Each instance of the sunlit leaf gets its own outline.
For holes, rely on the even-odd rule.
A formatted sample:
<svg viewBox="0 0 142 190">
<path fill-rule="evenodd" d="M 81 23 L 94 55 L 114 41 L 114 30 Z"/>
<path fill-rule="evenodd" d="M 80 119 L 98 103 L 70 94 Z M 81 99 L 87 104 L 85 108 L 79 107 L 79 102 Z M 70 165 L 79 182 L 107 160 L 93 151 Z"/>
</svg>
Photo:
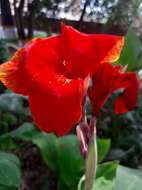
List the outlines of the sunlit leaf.
<svg viewBox="0 0 142 190">
<path fill-rule="evenodd" d="M 0 185 L 4 185 L 13 187 L 17 187 L 19 186 L 21 182 L 21 178 L 20 163 L 18 158 L 12 154 L 6 153 L 4 152 L 0 152 Z"/>
<path fill-rule="evenodd" d="M 98 156 L 98 162 L 102 162 L 105 158 L 105 157 L 107 154 L 110 148 L 111 143 L 109 139 L 98 139 L 97 142 Z"/>
</svg>

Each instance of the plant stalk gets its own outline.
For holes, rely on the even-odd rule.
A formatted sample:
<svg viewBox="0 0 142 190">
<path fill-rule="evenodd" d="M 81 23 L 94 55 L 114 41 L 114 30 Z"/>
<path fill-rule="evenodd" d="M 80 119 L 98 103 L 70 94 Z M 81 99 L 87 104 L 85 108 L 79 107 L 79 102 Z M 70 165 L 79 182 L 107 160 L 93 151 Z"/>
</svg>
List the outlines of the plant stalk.
<svg viewBox="0 0 142 190">
<path fill-rule="evenodd" d="M 96 177 L 97 161 L 97 151 L 96 136 L 96 126 L 94 122 L 94 124 L 91 138 L 90 139 L 89 147 L 88 148 L 88 152 L 86 160 L 86 164 L 85 179 L 85 190 L 92 190 L 94 182 Z"/>
</svg>

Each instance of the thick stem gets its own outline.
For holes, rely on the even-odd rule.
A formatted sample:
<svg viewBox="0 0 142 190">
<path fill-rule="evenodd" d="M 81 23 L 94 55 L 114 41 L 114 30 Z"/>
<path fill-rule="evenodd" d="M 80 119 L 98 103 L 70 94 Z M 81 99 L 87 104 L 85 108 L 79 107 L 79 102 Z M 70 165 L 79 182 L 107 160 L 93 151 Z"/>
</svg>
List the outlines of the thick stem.
<svg viewBox="0 0 142 190">
<path fill-rule="evenodd" d="M 96 122 L 94 122 L 94 126 L 92 128 L 93 132 L 92 130 L 92 135 L 90 139 L 88 150 L 88 152 L 86 160 L 86 165 L 85 180 L 85 190 L 92 190 L 92 189 L 96 175 L 97 161 L 97 151 L 96 136 Z"/>
</svg>

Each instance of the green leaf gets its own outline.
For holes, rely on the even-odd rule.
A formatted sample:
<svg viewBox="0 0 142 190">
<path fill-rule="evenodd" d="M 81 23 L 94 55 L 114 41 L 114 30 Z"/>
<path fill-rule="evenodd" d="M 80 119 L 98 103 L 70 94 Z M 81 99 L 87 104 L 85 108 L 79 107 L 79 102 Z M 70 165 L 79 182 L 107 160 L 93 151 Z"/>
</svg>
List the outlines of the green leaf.
<svg viewBox="0 0 142 190">
<path fill-rule="evenodd" d="M 130 29 L 127 35 L 125 40 L 125 44 L 121 54 L 120 59 L 116 62 L 123 65 L 127 65 L 128 63 L 128 71 L 135 71 L 141 67 L 142 63 L 141 60 L 142 62 L 142 56 L 140 56 L 142 49 L 141 51 L 142 46 L 140 40 L 137 36 L 135 32 L 131 30 Z"/>
<path fill-rule="evenodd" d="M 6 159 L 14 163 L 16 166 L 20 167 L 21 165 L 19 160 L 18 157 L 17 157 L 13 154 L 0 151 L 0 159 Z"/>
<path fill-rule="evenodd" d="M 119 166 L 117 170 L 117 176 L 116 178 L 114 190 L 123 190 L 121 189 L 128 190 L 141 190 L 142 188 L 142 171 L 140 170 L 132 169 L 121 166 Z"/>
<path fill-rule="evenodd" d="M 18 188 L 14 187 L 9 186 L 11 187 L 9 187 L 5 185 L 0 185 L 0 190 L 16 190 Z"/>
<path fill-rule="evenodd" d="M 39 136 L 40 131 L 37 130 L 32 123 L 31 123 L 25 122 L 27 123 L 22 124 L 20 127 L 13 131 L 8 134 L 6 134 L 13 138 L 17 139 L 28 140 L 32 141 L 32 139 L 36 137 L 38 134 Z"/>
<path fill-rule="evenodd" d="M 49 167 L 56 172 L 58 172 L 58 168 L 57 161 L 58 161 L 57 154 L 57 149 L 56 145 L 57 137 L 56 139 L 55 135 L 51 134 L 40 133 L 40 134 L 36 136 L 36 137 L 32 139 L 32 142 L 38 146 L 41 152 L 41 154 L 43 158 L 43 159 L 48 166 Z"/>
<path fill-rule="evenodd" d="M 41 152 L 43 158 L 45 162 L 48 166 L 49 167 L 56 172 L 63 184 L 63 181 L 67 187 L 76 188 L 78 182 L 84 171 L 84 161 L 80 154 L 78 141 L 75 135 L 69 135 L 61 138 L 57 138 L 54 134 L 49 134 L 41 133 L 34 138 L 33 138 L 32 142 L 38 146 Z"/>
<path fill-rule="evenodd" d="M 59 180 L 59 182 L 58 182 L 57 190 L 67 190 L 68 189 L 68 190 L 73 190 L 73 189 L 70 189 L 62 180 Z M 74 190 L 76 190 L 75 188 Z"/>
<path fill-rule="evenodd" d="M 17 146 L 14 140 L 9 136 L 5 135 L 1 135 L 0 138 L 0 150 L 4 150 L 4 151 L 8 150 L 15 149 Z"/>
<path fill-rule="evenodd" d="M 7 112 L 3 114 L 2 113 L 2 117 L 3 121 L 4 121 L 10 126 L 11 126 L 17 123 L 17 119 L 16 116 L 15 116 L 12 114 Z"/>
<path fill-rule="evenodd" d="M 7 153 L 3 152 L 0 152 L 0 185 L 5 185 L 11 187 L 18 187 L 20 185 L 21 181 L 21 180 L 20 163 L 18 158 L 12 154 Z"/>
<path fill-rule="evenodd" d="M 25 123 L 23 124 L 18 128 L 8 133 L 4 134 L 0 136 L 0 149 L 3 150 L 10 150 L 17 147 L 17 146 L 14 140 L 16 139 L 27 140 L 31 140 L 31 142 L 33 138 L 40 133 L 34 126 L 32 123 Z"/>
<path fill-rule="evenodd" d="M 102 176 L 103 177 L 98 178 L 95 182 L 93 188 L 93 190 L 113 190 L 114 182 L 114 180 L 107 180 L 106 178 Z"/>
<path fill-rule="evenodd" d="M 97 143 L 98 157 L 98 162 L 102 162 L 105 158 L 105 157 L 107 154 L 110 148 L 111 143 L 110 139 L 97 139 Z"/>
<path fill-rule="evenodd" d="M 113 162 L 109 162 L 98 165 L 97 170 L 96 179 L 93 186 L 93 190 L 113 190 L 114 182 L 116 176 L 117 166 L 118 168 L 118 163 L 115 161 L 111 161 Z"/>
<path fill-rule="evenodd" d="M 94 183 L 93 190 L 141 190 L 142 188 L 142 171 L 137 169 L 133 169 L 118 165 L 117 162 L 107 162 L 109 163 L 105 163 L 98 166 L 97 171 L 97 175 L 96 179 Z"/>
<path fill-rule="evenodd" d="M 118 166 L 118 162 L 116 161 L 110 161 L 112 162 L 108 162 L 98 165 L 97 170 L 96 178 L 102 177 L 103 176 L 107 179 L 111 180 L 112 179 L 116 176 L 116 171 Z"/>
<path fill-rule="evenodd" d="M 58 164 L 60 172 L 60 175 L 62 179 L 68 186 L 72 186 L 72 189 L 76 184 L 76 187 L 80 178 L 83 174 L 84 170 L 84 166 L 85 164 L 83 159 L 81 155 L 80 156 L 79 144 L 76 136 L 74 135 L 69 135 L 58 139 L 57 147 L 58 160 Z"/>
<path fill-rule="evenodd" d="M 2 121 L 0 121 L 0 134 L 7 133 L 9 131 L 9 127 L 7 123 L 8 122 Z"/>
<path fill-rule="evenodd" d="M 31 137 L 32 142 L 38 146 L 41 152 L 43 158 L 45 162 L 48 166 L 49 167 L 56 172 L 62 182 L 63 181 L 68 187 L 70 186 L 73 188 L 77 186 L 78 182 L 84 171 L 84 161 L 81 155 L 80 156 L 79 144 L 76 136 L 74 135 L 69 135 L 61 138 L 57 138 L 55 135 L 38 132 L 32 139 Z M 21 136 L 20 134 L 21 138 L 23 135 Z"/>
</svg>

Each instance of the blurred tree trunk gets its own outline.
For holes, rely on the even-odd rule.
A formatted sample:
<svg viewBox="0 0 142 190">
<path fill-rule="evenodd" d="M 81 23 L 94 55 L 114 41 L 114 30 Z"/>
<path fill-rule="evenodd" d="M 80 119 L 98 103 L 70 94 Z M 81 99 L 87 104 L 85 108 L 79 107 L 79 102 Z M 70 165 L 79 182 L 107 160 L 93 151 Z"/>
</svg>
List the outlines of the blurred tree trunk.
<svg viewBox="0 0 142 190">
<path fill-rule="evenodd" d="M 119 0 L 117 4 L 114 8 L 110 17 L 107 22 L 105 32 L 109 32 L 110 33 L 112 28 L 114 29 L 115 25 L 116 27 L 117 33 L 119 29 L 120 30 L 119 33 L 126 34 L 129 27 L 134 20 L 137 13 L 137 11 L 141 2 L 141 0 Z"/>
<path fill-rule="evenodd" d="M 11 12 L 11 9 L 9 0 L 0 0 L 1 16 L 1 20 L 4 31 L 5 37 L 8 38 L 15 38 L 14 24 L 13 19 Z"/>
<path fill-rule="evenodd" d="M 28 27 L 27 25 L 28 31 L 27 38 L 30 39 L 33 37 L 34 23 L 35 14 L 38 8 L 39 4 L 39 0 L 34 0 L 30 3 L 29 1 L 28 4 L 28 18 L 27 23 Z"/>
<path fill-rule="evenodd" d="M 18 35 L 21 40 L 31 39 L 33 36 L 34 22 L 35 14 L 38 8 L 39 8 L 40 2 L 39 0 L 32 0 L 27 1 L 27 13 L 28 14 L 24 15 L 24 8 L 26 1 L 24 0 L 20 0 L 19 4 L 17 5 L 18 0 L 14 0 L 14 5 L 15 19 Z M 28 30 L 28 32 L 26 35 L 25 30 L 25 26 Z M 27 19 L 25 23 L 24 21 L 25 17 Z M 26 27 L 25 25 L 26 23 Z"/>
<path fill-rule="evenodd" d="M 34 20 L 34 11 L 32 3 L 28 3 L 28 18 L 27 22 L 28 26 L 28 36 L 27 36 L 29 39 L 32 38 L 33 34 L 33 30 Z"/>
<path fill-rule="evenodd" d="M 25 3 L 25 0 L 20 0 L 19 5 L 20 6 L 16 6 L 17 4 L 17 0 L 14 0 L 14 7 L 15 17 L 15 21 L 17 29 L 17 32 L 20 39 L 25 40 L 26 38 L 25 30 L 24 30 L 23 15 L 23 11 Z"/>
<path fill-rule="evenodd" d="M 87 6 L 90 2 L 90 0 L 86 0 L 84 4 L 84 6 L 80 17 L 79 24 L 81 28 L 81 26 L 83 21 L 84 15 L 85 15 Z"/>
</svg>

